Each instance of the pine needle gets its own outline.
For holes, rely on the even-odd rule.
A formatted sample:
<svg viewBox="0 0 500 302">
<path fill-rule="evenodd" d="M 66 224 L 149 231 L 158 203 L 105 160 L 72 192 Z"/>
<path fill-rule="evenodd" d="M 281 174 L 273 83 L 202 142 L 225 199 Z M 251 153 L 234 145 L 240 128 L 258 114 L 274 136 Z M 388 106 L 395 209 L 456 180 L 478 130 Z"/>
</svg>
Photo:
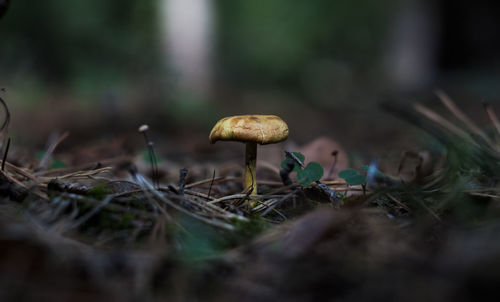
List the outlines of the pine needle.
<svg viewBox="0 0 500 302">
<path fill-rule="evenodd" d="M 443 105 L 454 115 L 469 128 L 471 132 L 483 138 L 488 144 L 493 145 L 489 137 L 487 137 L 485 133 L 466 115 L 464 113 L 453 101 L 450 97 L 441 90 L 436 90 L 435 93 Z"/>
<path fill-rule="evenodd" d="M 421 104 L 415 102 L 414 107 L 415 110 L 434 122 L 449 131 L 456 135 L 460 136 L 460 137 L 469 139 L 470 137 L 467 133 L 435 112 Z"/>
</svg>

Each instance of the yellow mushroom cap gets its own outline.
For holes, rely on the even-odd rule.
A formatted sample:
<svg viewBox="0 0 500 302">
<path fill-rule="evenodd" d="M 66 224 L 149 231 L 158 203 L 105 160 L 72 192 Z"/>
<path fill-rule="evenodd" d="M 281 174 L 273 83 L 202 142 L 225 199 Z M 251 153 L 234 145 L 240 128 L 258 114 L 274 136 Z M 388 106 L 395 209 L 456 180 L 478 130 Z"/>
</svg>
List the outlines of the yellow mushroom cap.
<svg viewBox="0 0 500 302">
<path fill-rule="evenodd" d="M 268 144 L 280 142 L 286 140 L 288 136 L 289 130 L 287 125 L 280 117 L 272 115 L 242 115 L 238 116 L 227 117 L 218 121 L 211 131 L 209 138 L 212 144 L 219 140 L 228 141 L 254 142 L 260 144 Z"/>
</svg>

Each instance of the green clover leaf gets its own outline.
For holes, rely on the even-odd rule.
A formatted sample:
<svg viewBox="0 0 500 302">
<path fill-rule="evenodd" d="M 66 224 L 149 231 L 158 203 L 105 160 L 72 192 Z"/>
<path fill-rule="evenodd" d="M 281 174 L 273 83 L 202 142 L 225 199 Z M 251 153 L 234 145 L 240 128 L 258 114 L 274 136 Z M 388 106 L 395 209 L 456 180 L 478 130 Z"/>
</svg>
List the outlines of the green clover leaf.
<svg viewBox="0 0 500 302">
<path fill-rule="evenodd" d="M 350 169 L 347 169 L 343 170 L 338 173 L 338 177 L 345 179 L 347 179 L 355 176 L 359 174 L 356 170 Z"/>
<path fill-rule="evenodd" d="M 366 175 L 358 173 L 356 170 L 351 169 L 347 169 L 339 172 L 338 175 L 339 177 L 344 179 L 348 185 L 361 185 L 365 183 L 366 183 Z"/>
<path fill-rule="evenodd" d="M 294 162 L 294 167 L 292 171 L 293 172 L 299 172 L 301 169 L 300 165 L 294 160 L 293 159 L 290 155 L 286 154 L 286 158 L 281 162 L 281 168 L 284 169 L 286 168 L 286 164 L 289 159 L 292 159 Z M 299 152 L 291 152 L 303 163 L 304 163 L 305 159 L 305 156 Z"/>
<path fill-rule="evenodd" d="M 324 172 L 322 167 L 319 163 L 315 162 L 311 162 L 302 170 L 299 169 L 298 173 L 297 171 L 297 180 L 303 187 L 308 186 L 313 182 L 320 180 L 322 177 Z"/>
<path fill-rule="evenodd" d="M 365 183 L 366 183 L 366 175 L 360 174 L 358 174 L 350 178 L 344 180 L 350 185 L 361 185 Z"/>
</svg>

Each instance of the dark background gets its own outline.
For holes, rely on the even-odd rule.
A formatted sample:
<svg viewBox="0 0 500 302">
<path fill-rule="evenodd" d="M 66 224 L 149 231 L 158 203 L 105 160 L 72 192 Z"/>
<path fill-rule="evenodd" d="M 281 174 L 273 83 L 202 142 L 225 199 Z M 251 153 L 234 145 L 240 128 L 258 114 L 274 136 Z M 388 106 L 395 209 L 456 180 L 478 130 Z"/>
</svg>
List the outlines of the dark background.
<svg viewBox="0 0 500 302">
<path fill-rule="evenodd" d="M 432 90 L 442 88 L 481 124 L 487 123 L 479 102 L 486 99 L 495 105 L 499 96 L 500 46 L 500 4 L 495 1 L 467 1 L 367 0 L 353 1 L 223 0 L 205 1 L 211 21 L 207 61 L 190 75 L 195 78 L 197 73 L 206 75 L 201 82 L 182 77 L 167 45 L 182 43 L 169 40 L 164 11 L 166 1 L 98 0 L 79 1 L 53 0 L 40 1 L 14 0 L 0 22 L 0 86 L 7 89 L 2 95 L 14 114 L 10 132 L 16 142 L 42 144 L 53 131 L 71 130 L 82 140 L 134 133 L 140 123 L 149 123 L 156 135 L 174 138 L 187 134 L 193 138 L 206 139 L 212 125 L 221 117 L 232 114 L 265 113 L 280 115 L 290 124 L 292 140 L 302 143 L 321 135 L 328 135 L 354 151 L 378 152 L 390 145 L 405 147 L 419 141 L 405 124 L 378 110 L 378 102 L 386 100 L 407 103 L 415 101 L 438 104 Z M 185 22 L 177 31 L 182 38 L 199 25 L 200 18 L 178 12 Z M 202 1 L 191 0 L 195 7 Z"/>
</svg>

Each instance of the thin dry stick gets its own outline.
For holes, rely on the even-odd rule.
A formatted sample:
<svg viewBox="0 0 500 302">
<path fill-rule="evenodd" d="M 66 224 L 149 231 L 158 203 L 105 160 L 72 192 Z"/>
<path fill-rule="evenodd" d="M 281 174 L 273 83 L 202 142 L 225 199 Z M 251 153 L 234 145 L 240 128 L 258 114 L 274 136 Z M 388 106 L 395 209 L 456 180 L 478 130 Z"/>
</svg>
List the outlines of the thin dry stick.
<svg viewBox="0 0 500 302">
<path fill-rule="evenodd" d="M 207 219 L 189 211 L 178 205 L 174 203 L 163 195 L 141 176 L 141 181 L 144 186 L 149 190 L 150 190 L 153 195 L 169 206 L 180 212 L 199 220 L 207 224 L 228 230 L 233 230 L 235 229 L 233 225 L 219 221 Z"/>
<path fill-rule="evenodd" d="M 322 183 L 329 186 L 336 185 L 346 185 L 346 182 L 343 180 L 324 180 L 326 181 L 322 181 Z"/>
<path fill-rule="evenodd" d="M 103 208 L 109 210 L 119 212 L 127 213 L 150 219 L 155 219 L 159 217 L 157 216 L 145 211 L 132 208 L 128 206 L 122 206 L 117 204 L 111 203 L 107 203 L 109 204 L 103 205 Z M 100 202 L 96 200 L 90 199 L 89 198 L 85 196 L 81 196 L 76 194 L 71 194 L 70 197 L 78 199 L 78 202 L 94 205 Z M 113 198 L 113 199 L 116 198 L 116 194 Z"/>
<path fill-rule="evenodd" d="M 247 194 L 235 194 L 233 195 L 225 196 L 208 202 L 208 204 L 213 204 L 228 200 L 240 199 L 243 198 L 247 197 Z"/>
<path fill-rule="evenodd" d="M 398 205 L 405 209 L 405 210 L 409 212 L 411 211 L 410 208 L 397 199 L 389 193 L 386 193 L 386 196 Z"/>
<path fill-rule="evenodd" d="M 259 205 L 256 207 L 252 209 L 252 213 L 261 212 L 259 211 L 265 210 L 261 208 L 265 208 L 267 209 L 271 207 L 274 207 L 277 202 L 278 204 L 279 200 L 277 199 L 270 199 L 272 200 L 267 200 L 266 203 L 265 203 L 258 201 Z M 273 208 L 272 211 L 276 213 L 280 216 L 285 220 L 289 219 L 284 215 L 284 214 L 277 210 L 278 209 Z M 265 216 L 261 215 L 262 218 L 265 218 L 263 217 Z M 270 203 L 268 202 L 271 201 Z"/>
<path fill-rule="evenodd" d="M 213 204 L 228 200 L 240 199 L 249 197 L 249 195 L 247 194 L 243 194 L 239 193 L 241 194 L 237 194 L 225 196 L 217 199 L 212 200 L 206 203 Z M 256 199 L 261 198 L 266 198 L 281 197 L 284 195 L 275 195 L 267 194 L 265 195 L 251 195 L 251 197 Z"/>
<path fill-rule="evenodd" d="M 491 188 L 485 188 L 473 189 L 465 190 L 462 192 L 469 193 L 477 193 L 494 192 L 500 192 L 500 188 L 497 188 L 493 187 Z"/>
<path fill-rule="evenodd" d="M 229 181 L 234 180 L 238 180 L 238 178 L 233 178 L 223 177 L 224 176 L 220 177 L 211 178 L 203 180 L 188 184 L 186 184 L 185 188 L 187 189 L 210 183 L 213 181 L 214 183 L 216 182 Z"/>
<path fill-rule="evenodd" d="M 436 220 L 441 221 L 441 218 L 430 208 L 422 201 L 420 199 L 416 199 L 415 197 L 414 201 L 415 200 L 426 210 L 433 216 Z"/>
<path fill-rule="evenodd" d="M 210 196 L 203 193 L 190 190 L 184 190 L 184 193 L 190 195 L 206 199 L 211 200 L 216 199 Z"/>
<path fill-rule="evenodd" d="M 18 180 L 9 175 L 9 174 L 2 171 L 0 171 L 1 175 L 2 174 L 11 181 L 25 190 L 30 192 L 31 193 L 44 200 L 47 200 L 47 197 L 43 195 L 39 192 L 35 190 L 31 190 L 24 184 Z"/>
<path fill-rule="evenodd" d="M 86 179 L 102 179 L 106 180 L 108 179 L 93 177 L 96 175 L 110 171 L 113 168 L 109 167 L 105 167 L 99 169 L 87 171 L 81 171 L 57 177 L 60 180 L 71 179 L 69 180 Z M 43 187 L 47 185 L 50 181 L 54 179 L 54 177 L 40 177 L 38 178 L 33 178 L 38 184 L 38 185 Z"/>
<path fill-rule="evenodd" d="M 500 122 L 498 118 L 491 105 L 487 102 L 483 102 L 483 106 L 490 120 L 497 131 L 497 134 L 500 135 Z"/>
<path fill-rule="evenodd" d="M 66 231 L 77 228 L 84 223 L 94 216 L 96 214 L 101 211 L 102 208 L 109 204 L 110 201 L 114 198 L 112 195 L 108 195 L 107 197 L 98 204 L 91 210 L 86 213 L 82 216 L 66 229 Z"/>
<path fill-rule="evenodd" d="M 37 179 L 37 178 L 23 168 L 18 167 L 6 161 L 5 164 L 5 165 L 8 169 L 6 170 L 13 170 L 11 171 L 7 171 L 11 173 L 14 172 L 28 179 L 36 181 Z M 2 163 L 3 165 L 3 162 Z"/>
<path fill-rule="evenodd" d="M 222 217 L 226 219 L 230 219 L 235 218 L 242 221 L 249 221 L 246 217 L 229 212 L 213 204 L 211 204 L 205 201 L 199 200 L 198 201 L 195 197 L 194 199 L 190 199 L 189 201 L 208 211 L 210 211 L 210 214 L 213 215 L 217 214 L 221 217 Z"/>
<path fill-rule="evenodd" d="M 288 155 L 297 163 L 303 168 L 305 168 L 305 167 L 304 163 L 292 152 L 287 150 L 286 149 L 285 154 Z"/>
<path fill-rule="evenodd" d="M 275 198 L 271 198 L 273 199 L 268 199 L 264 201 L 256 200 L 254 201 L 258 204 L 253 208 L 250 210 L 253 212 L 257 212 L 262 211 L 262 208 L 267 208 L 271 206 L 276 202 L 279 200 Z"/>
<path fill-rule="evenodd" d="M 79 171 L 60 176 L 57 177 L 60 179 L 67 179 L 71 178 L 73 179 L 82 178 L 86 178 L 110 171 L 114 168 L 110 167 L 102 167 L 104 168 L 94 169 L 96 170 Z M 49 177 L 49 179 L 53 179 L 51 178 Z"/>
<path fill-rule="evenodd" d="M 209 196 L 203 193 L 195 191 L 185 189 L 184 192 L 185 194 L 202 198 L 210 200 L 214 200 L 215 198 Z M 170 185 L 166 187 L 159 186 L 158 190 L 165 192 L 172 192 L 172 188 L 176 190 L 178 190 L 178 188 L 172 185 Z M 141 191 L 143 190 L 138 190 Z"/>
<path fill-rule="evenodd" d="M 496 199 L 498 200 L 499 198 L 500 200 L 500 196 L 492 194 L 482 193 L 476 193 L 470 192 L 469 195 L 474 196 L 482 197 L 486 197 Z"/>
<path fill-rule="evenodd" d="M 202 200 L 198 201 L 196 198 L 188 199 L 184 196 L 179 196 L 175 195 L 171 198 L 176 198 L 184 201 L 188 201 L 206 210 L 218 212 L 230 218 L 235 218 L 246 221 L 246 218 L 236 215 L 225 210 L 208 202 Z M 215 199 L 202 193 L 197 192 L 188 190 L 185 190 L 185 194 L 210 200 Z M 169 188 L 161 187 L 159 189 L 160 191 L 169 192 L 170 190 Z"/>
<path fill-rule="evenodd" d="M 289 193 L 284 196 L 271 206 L 264 211 L 261 216 L 266 216 L 267 214 L 278 206 L 289 198 L 291 197 L 299 191 L 299 189 L 295 189 L 295 190 Z"/>
<path fill-rule="evenodd" d="M 155 210 L 155 213 L 159 208 L 167 221 L 172 221 L 178 228 L 184 232 L 188 231 L 178 222 L 171 217 L 163 206 L 161 206 L 155 198 L 150 197 L 150 192 L 154 196 L 160 197 L 160 200 L 164 201 L 163 196 L 159 194 L 157 189 L 151 184 L 141 175 L 137 173 L 133 175 L 138 184 L 143 188 L 143 192 L 148 198 Z M 174 205 L 173 208 L 177 209 Z M 168 205 L 173 206 L 171 205 L 166 202 Z M 181 210 L 185 210 L 182 207 Z M 193 216 L 196 217 L 196 215 Z"/>
<path fill-rule="evenodd" d="M 4 109 L 5 113 L 5 118 L 0 128 L 0 135 L 3 139 L 4 136 L 7 132 L 10 121 L 11 115 L 10 117 L 10 112 L 7 105 L 4 100 L 0 97 L 0 103 Z"/>
<path fill-rule="evenodd" d="M 484 139 L 491 145 L 491 141 L 482 130 L 469 119 L 458 107 L 451 99 L 450 97 L 440 90 L 436 90 L 435 93 L 440 100 L 447 109 L 453 114 L 468 127 L 470 128 L 472 132 L 479 136 L 480 136 Z"/>
<path fill-rule="evenodd" d="M 444 173 L 443 169 L 438 169 L 440 170 L 437 170 L 431 175 L 432 179 L 428 182 L 424 184 L 423 184 L 422 188 L 425 189 L 429 189 L 433 187 L 442 181 L 445 177 L 445 173 Z"/>
<path fill-rule="evenodd" d="M 1 170 L 4 171 L 5 169 L 5 164 L 7 157 L 10 146 L 10 145 L 11 140 L 9 136 L 6 147 L 6 149 L 5 149 L 3 157 L 1 166 Z"/>
<path fill-rule="evenodd" d="M 215 177 L 213 181 L 215 183 L 233 181 L 241 181 L 242 177 L 225 177 L 221 176 L 219 177 Z M 210 179 L 207 179 L 191 183 L 186 185 L 185 188 L 191 188 L 203 185 L 212 182 L 212 178 L 208 178 Z M 283 183 L 281 182 L 269 180 L 258 180 L 258 183 L 262 185 L 275 186 L 283 186 Z M 345 184 L 345 182 L 339 181 L 332 181 L 333 184 L 336 184 L 336 182 L 339 182 L 339 184 Z"/>
<path fill-rule="evenodd" d="M 414 103 L 414 109 L 439 125 L 443 127 L 453 133 L 464 138 L 470 138 L 470 137 L 467 133 L 444 118 L 438 114 L 426 107 L 418 103 Z"/>
<path fill-rule="evenodd" d="M 73 167 L 70 167 L 50 170 L 38 171 L 32 174 L 39 176 L 56 175 L 64 174 L 73 173 L 84 170 L 91 170 L 89 169 L 95 170 L 96 162 L 90 162 L 84 164 Z M 103 166 L 113 166 L 119 163 L 132 161 L 132 157 L 128 156 L 120 156 L 101 160 L 97 162 Z"/>
<path fill-rule="evenodd" d="M 172 218 L 170 216 L 163 207 L 158 203 L 156 199 L 152 198 L 151 194 L 150 193 L 154 194 L 155 193 L 150 190 L 149 186 L 155 190 L 157 190 L 152 186 L 154 185 L 149 184 L 145 178 L 141 175 L 137 173 L 134 176 L 139 185 L 143 188 L 143 192 L 147 198 L 147 199 L 151 204 L 152 205 L 155 212 L 159 209 L 165 217 L 169 220 Z"/>
<path fill-rule="evenodd" d="M 361 186 L 353 186 L 337 187 L 333 187 L 327 186 L 331 189 L 337 191 L 345 191 L 360 192 L 364 191 L 367 193 L 371 193 L 372 191 L 365 188 L 364 190 Z"/>
<path fill-rule="evenodd" d="M 210 197 L 211 192 L 215 177 L 215 172 L 216 172 L 214 168 L 213 172 L 212 181 L 211 180 L 208 192 L 208 197 Z"/>
<path fill-rule="evenodd" d="M 216 211 L 212 211 L 210 208 L 206 207 L 207 203 L 206 202 L 204 206 L 201 202 L 200 204 L 195 204 L 200 207 L 204 211 L 199 211 L 195 213 L 197 214 L 204 217 L 213 218 L 218 218 L 223 219 L 227 221 L 232 222 L 236 219 L 240 220 L 241 221 L 249 221 L 245 217 L 236 215 L 237 214 L 229 213 L 230 212 L 224 213 L 220 213 Z M 193 202 L 192 199 L 191 202 Z"/>
<path fill-rule="evenodd" d="M 283 182 L 281 181 L 277 182 L 279 181 L 265 180 L 258 180 L 258 183 L 261 185 L 273 186 L 277 186 L 281 187 L 283 186 Z"/>
<path fill-rule="evenodd" d="M 51 143 L 47 149 L 47 150 L 42 158 L 38 167 L 40 169 L 45 169 L 45 168 L 47 165 L 50 158 L 50 157 L 55 150 L 58 145 L 65 139 L 68 137 L 69 133 L 70 132 L 66 131 L 52 143 Z"/>
<path fill-rule="evenodd" d="M 235 214 L 227 211 L 217 206 L 196 198 L 191 199 L 187 199 L 183 196 L 177 195 L 173 195 L 169 198 L 181 200 L 187 202 L 189 202 L 194 205 L 208 212 L 206 213 L 197 213 L 204 216 L 209 215 L 212 217 L 217 216 L 225 219 L 226 220 L 237 219 L 241 221 L 249 221 L 246 217 Z"/>
</svg>

